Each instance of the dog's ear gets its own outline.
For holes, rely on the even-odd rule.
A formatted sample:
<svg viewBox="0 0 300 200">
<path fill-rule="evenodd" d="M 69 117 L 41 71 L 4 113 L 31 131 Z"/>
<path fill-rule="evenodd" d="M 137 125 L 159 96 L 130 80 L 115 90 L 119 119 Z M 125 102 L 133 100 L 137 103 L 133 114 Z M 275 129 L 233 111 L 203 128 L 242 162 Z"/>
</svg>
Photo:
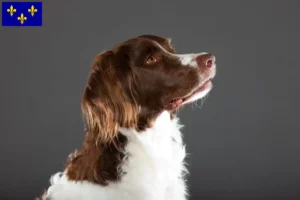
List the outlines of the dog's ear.
<svg viewBox="0 0 300 200">
<path fill-rule="evenodd" d="M 137 122 L 137 111 L 136 106 L 132 103 L 132 99 L 126 94 L 122 80 L 126 79 L 126 75 L 119 71 L 120 68 L 115 66 L 115 54 L 111 51 L 105 51 L 97 56 L 93 65 L 89 76 L 87 85 L 84 92 L 82 100 L 82 109 L 84 117 L 85 117 L 87 134 L 94 134 L 97 142 L 105 143 L 110 142 L 117 136 L 119 127 L 129 128 L 134 126 Z"/>
</svg>

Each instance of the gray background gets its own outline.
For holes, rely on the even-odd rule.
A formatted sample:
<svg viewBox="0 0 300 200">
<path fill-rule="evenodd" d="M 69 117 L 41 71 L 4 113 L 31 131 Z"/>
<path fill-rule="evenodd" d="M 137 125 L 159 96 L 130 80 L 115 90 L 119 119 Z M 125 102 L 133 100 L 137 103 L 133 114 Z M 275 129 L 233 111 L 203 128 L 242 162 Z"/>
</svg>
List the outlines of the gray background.
<svg viewBox="0 0 300 200">
<path fill-rule="evenodd" d="M 238 199 L 273 199 L 300 199 L 300 160 L 299 93 L 300 85 L 298 77 L 300 73 L 299 61 L 300 13 L 300 1 L 295 0 L 233 1 L 151 1 L 81 1 L 45 1 L 43 7 L 44 27 L 0 27 L 0 89 L 1 93 L 0 110 L 1 139 L 0 144 L 0 200 L 31 199 L 48 186 L 50 175 L 62 169 L 67 155 L 82 144 L 84 136 L 80 107 L 80 99 L 84 88 L 91 63 L 95 55 L 129 38 L 142 34 L 155 34 L 172 38 L 178 52 L 183 53 L 207 51 L 216 54 L 218 69 L 213 89 L 201 109 L 188 106 L 180 112 L 181 121 L 185 124 L 184 132 L 187 145 L 190 175 L 188 181 L 192 200 L 201 199 L 207 200 Z"/>
</svg>

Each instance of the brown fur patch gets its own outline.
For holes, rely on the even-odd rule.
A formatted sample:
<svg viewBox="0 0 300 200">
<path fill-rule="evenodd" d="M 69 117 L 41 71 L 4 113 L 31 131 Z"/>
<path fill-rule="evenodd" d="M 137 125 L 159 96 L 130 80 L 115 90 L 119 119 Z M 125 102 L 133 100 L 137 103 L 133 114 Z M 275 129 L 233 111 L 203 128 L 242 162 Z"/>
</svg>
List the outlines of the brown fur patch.
<svg viewBox="0 0 300 200">
<path fill-rule="evenodd" d="M 125 157 L 124 150 L 124 146 L 126 145 L 127 139 L 126 137 L 120 134 L 111 142 L 107 144 L 101 143 L 96 144 L 94 135 L 88 133 L 83 147 L 80 151 L 76 153 L 76 156 L 70 160 L 67 165 L 67 175 L 69 179 L 79 181 L 87 180 L 96 183 L 103 185 L 107 185 L 109 181 L 117 181 L 123 172 L 119 170 L 119 166 Z"/>
</svg>

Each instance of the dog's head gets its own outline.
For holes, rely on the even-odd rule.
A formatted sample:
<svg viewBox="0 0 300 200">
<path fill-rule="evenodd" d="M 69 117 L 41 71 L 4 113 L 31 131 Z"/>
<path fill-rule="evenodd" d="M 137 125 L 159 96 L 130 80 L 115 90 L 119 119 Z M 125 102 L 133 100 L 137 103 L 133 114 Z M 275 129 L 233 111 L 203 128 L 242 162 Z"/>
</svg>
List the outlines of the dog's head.
<svg viewBox="0 0 300 200">
<path fill-rule="evenodd" d="M 135 128 L 140 131 L 150 126 L 153 119 L 160 113 L 166 110 L 171 112 L 181 106 L 194 101 L 203 97 L 211 90 L 212 86 L 211 80 L 215 75 L 216 71 L 215 58 L 212 54 L 203 53 L 193 54 L 176 54 L 170 40 L 165 38 L 152 35 L 143 35 L 126 41 L 109 50 L 102 53 L 97 56 L 91 70 L 82 100 L 82 106 L 87 124 L 87 131 L 95 133 L 100 141 L 105 142 L 112 140 L 116 136 L 119 127 L 130 128 Z"/>
</svg>

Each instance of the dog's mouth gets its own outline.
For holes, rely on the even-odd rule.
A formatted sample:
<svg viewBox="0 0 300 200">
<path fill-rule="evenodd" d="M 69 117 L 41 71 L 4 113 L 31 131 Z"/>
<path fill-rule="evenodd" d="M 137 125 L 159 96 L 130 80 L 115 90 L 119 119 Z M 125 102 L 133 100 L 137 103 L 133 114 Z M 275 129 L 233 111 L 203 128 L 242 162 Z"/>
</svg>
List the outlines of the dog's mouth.
<svg viewBox="0 0 300 200">
<path fill-rule="evenodd" d="M 181 105 L 189 103 L 201 98 L 205 96 L 209 91 L 212 87 L 212 83 L 211 82 L 212 78 L 209 78 L 209 79 L 203 82 L 199 87 L 194 90 L 189 94 L 183 97 L 176 98 L 170 101 L 166 106 L 168 110 L 173 110 L 177 108 Z"/>
</svg>

